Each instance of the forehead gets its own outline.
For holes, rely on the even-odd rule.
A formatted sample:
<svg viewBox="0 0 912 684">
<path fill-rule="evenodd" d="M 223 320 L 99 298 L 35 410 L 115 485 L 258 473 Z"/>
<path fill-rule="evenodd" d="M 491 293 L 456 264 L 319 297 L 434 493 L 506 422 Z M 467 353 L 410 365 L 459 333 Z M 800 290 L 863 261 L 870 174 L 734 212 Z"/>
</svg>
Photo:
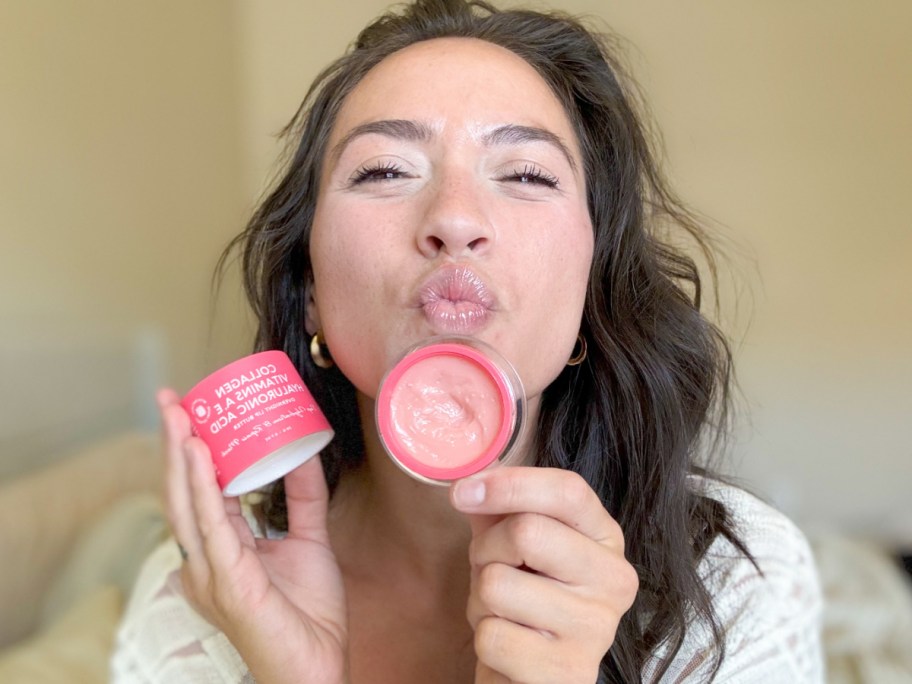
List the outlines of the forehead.
<svg viewBox="0 0 912 684">
<path fill-rule="evenodd" d="M 506 48 L 473 38 L 439 38 L 414 44 L 387 57 L 371 70 L 345 99 L 333 130 L 333 138 L 338 139 L 347 130 L 364 122 L 381 119 L 408 119 L 425 121 L 435 128 L 457 125 L 484 128 L 509 123 L 537 126 L 551 130 L 577 149 L 576 138 L 563 107 L 546 82 L 530 64 Z"/>
</svg>

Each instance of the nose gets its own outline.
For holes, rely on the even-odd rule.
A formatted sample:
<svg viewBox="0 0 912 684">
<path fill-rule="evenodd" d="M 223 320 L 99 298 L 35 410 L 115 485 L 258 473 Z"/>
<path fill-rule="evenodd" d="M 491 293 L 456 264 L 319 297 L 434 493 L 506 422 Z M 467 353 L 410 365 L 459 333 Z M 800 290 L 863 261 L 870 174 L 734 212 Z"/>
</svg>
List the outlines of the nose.
<svg viewBox="0 0 912 684">
<path fill-rule="evenodd" d="M 433 187 L 427 188 L 427 203 L 417 236 L 418 249 L 427 257 L 433 258 L 443 253 L 454 258 L 470 256 L 480 256 L 489 250 L 494 240 L 494 230 L 489 213 L 490 207 L 480 182 L 468 177 L 455 177 L 451 174 L 437 180 Z"/>
</svg>

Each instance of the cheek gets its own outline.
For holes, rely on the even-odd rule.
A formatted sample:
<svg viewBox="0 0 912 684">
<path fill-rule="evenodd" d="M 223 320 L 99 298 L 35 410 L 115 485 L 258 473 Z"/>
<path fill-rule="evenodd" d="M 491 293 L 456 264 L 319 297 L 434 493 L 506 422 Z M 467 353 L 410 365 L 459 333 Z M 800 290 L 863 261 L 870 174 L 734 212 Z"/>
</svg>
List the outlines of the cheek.
<svg viewBox="0 0 912 684">
<path fill-rule="evenodd" d="M 543 234 L 538 246 L 540 282 L 547 300 L 561 304 L 555 309 L 542 312 L 548 315 L 561 315 L 565 313 L 571 318 L 576 319 L 581 314 L 587 288 L 594 247 L 593 230 L 588 220 L 588 216 L 574 213 L 560 217 L 553 224 L 556 228 L 549 227 Z"/>
<path fill-rule="evenodd" d="M 321 326 L 335 363 L 344 375 L 364 394 L 373 396 L 390 362 L 400 350 L 396 343 L 388 343 L 396 324 L 397 286 L 401 281 L 390 276 L 399 273 L 400 251 L 393 242 L 392 227 L 402 225 L 399 220 L 388 220 L 385 225 L 379 222 L 377 212 L 327 204 L 315 217 L 311 248 L 315 286 L 314 295 Z"/>
<path fill-rule="evenodd" d="M 513 272 L 518 282 L 522 284 L 520 308 L 523 334 L 511 335 L 517 365 L 530 396 L 535 397 L 558 376 L 572 354 L 577 338 L 587 291 L 593 252 L 592 230 L 587 215 L 572 214 L 555 217 L 555 225 L 564 226 L 563 231 L 544 226 L 523 260 L 521 270 Z"/>
<path fill-rule="evenodd" d="M 366 211 L 347 210 L 329 205 L 318 208 L 315 218 L 310 248 L 318 303 L 321 307 L 328 307 L 336 314 L 339 306 L 353 297 L 357 299 L 369 295 L 371 290 L 364 287 L 364 283 L 370 283 L 376 275 L 378 250 L 371 240 L 372 231 L 371 218 Z M 328 315 L 331 311 L 321 312 L 321 317 Z"/>
</svg>

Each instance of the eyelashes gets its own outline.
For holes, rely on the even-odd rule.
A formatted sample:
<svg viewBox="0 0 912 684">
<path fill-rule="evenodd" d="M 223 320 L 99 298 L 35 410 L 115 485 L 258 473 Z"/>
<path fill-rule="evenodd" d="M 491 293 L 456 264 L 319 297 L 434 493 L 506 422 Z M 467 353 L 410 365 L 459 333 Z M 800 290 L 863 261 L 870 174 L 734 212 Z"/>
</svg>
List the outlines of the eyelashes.
<svg viewBox="0 0 912 684">
<path fill-rule="evenodd" d="M 389 181 L 405 177 L 411 177 L 402 170 L 398 165 L 388 162 L 383 162 L 377 164 L 367 165 L 358 169 L 350 178 L 349 181 L 352 186 L 365 183 Z"/>
<path fill-rule="evenodd" d="M 396 164 L 391 162 L 380 162 L 359 167 L 349 178 L 349 186 L 354 186 L 372 183 L 381 183 L 403 179 L 409 179 L 415 177 Z M 516 183 L 526 186 L 540 186 L 556 190 L 559 186 L 559 181 L 557 177 L 548 173 L 535 164 L 526 163 L 521 168 L 516 167 L 494 178 L 498 181 Z"/>
<path fill-rule="evenodd" d="M 539 167 L 531 164 L 526 164 L 521 171 L 519 170 L 514 171 L 502 180 L 512 180 L 524 184 L 531 184 L 542 185 L 551 188 L 557 188 L 559 184 L 557 177 L 547 173 Z"/>
</svg>

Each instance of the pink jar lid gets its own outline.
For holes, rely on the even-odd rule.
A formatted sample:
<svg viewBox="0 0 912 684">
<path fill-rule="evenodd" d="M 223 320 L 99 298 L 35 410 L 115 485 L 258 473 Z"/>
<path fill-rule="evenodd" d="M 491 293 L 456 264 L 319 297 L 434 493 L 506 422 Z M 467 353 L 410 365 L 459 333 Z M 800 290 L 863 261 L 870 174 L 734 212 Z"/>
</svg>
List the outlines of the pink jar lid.
<svg viewBox="0 0 912 684">
<path fill-rule="evenodd" d="M 329 443 L 334 435 L 333 430 L 289 358 L 283 351 L 271 350 L 243 357 L 214 372 L 195 385 L 180 402 L 189 415 L 192 429 L 209 447 L 219 484 L 226 496 L 235 496 L 254 490 L 282 477 L 315 455 Z"/>
</svg>

